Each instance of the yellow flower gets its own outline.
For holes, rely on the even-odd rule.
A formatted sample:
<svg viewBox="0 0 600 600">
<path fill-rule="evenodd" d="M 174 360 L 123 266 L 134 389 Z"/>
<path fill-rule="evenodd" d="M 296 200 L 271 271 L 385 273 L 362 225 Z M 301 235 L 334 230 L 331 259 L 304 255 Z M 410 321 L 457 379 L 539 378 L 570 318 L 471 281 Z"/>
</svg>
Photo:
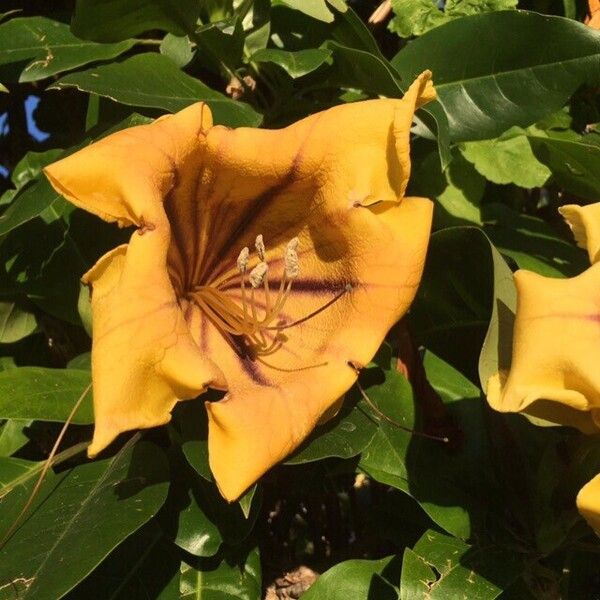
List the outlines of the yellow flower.
<svg viewBox="0 0 600 600">
<path fill-rule="evenodd" d="M 600 222 L 600 202 L 584 207 L 569 205 L 561 207 L 560 212 L 571 228 L 579 246 L 587 250 L 592 266 L 578 276 L 567 279 L 553 279 L 525 271 L 517 271 L 514 276 L 517 293 L 517 309 L 515 318 L 512 359 L 509 373 L 498 373 L 489 379 L 486 392 L 490 405 L 501 412 L 522 412 L 555 424 L 574 426 L 586 433 L 597 433 L 600 429 Z M 594 529 L 600 533 L 600 475 L 580 490 L 577 500 L 578 509 Z"/>
<path fill-rule="evenodd" d="M 230 502 L 300 444 L 320 420 L 334 414 L 342 396 L 356 380 L 356 372 L 347 362 L 368 363 L 389 329 L 408 308 L 420 279 L 430 228 L 432 202 L 419 198 L 403 198 L 410 172 L 409 135 L 415 109 L 436 97 L 427 71 L 416 80 L 402 100 L 382 99 L 335 107 L 280 130 L 233 129 L 213 125 L 209 108 L 200 103 L 146 125 L 118 132 L 44 169 L 52 185 L 71 202 L 107 220 L 137 227 L 129 242 L 104 255 L 82 280 L 92 286 L 93 336 L 92 361 L 96 431 L 88 454 L 93 457 L 123 431 L 165 424 L 176 401 L 196 397 L 210 387 L 227 391 L 221 402 L 208 403 L 210 467 L 221 492 Z"/>
</svg>

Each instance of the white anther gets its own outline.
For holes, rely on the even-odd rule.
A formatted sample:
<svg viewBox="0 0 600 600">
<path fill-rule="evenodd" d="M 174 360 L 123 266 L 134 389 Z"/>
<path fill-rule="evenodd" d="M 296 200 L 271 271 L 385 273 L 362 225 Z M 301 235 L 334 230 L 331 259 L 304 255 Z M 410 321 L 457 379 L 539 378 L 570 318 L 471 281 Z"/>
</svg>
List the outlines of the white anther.
<svg viewBox="0 0 600 600">
<path fill-rule="evenodd" d="M 237 261 L 237 267 L 239 272 L 243 274 L 247 271 L 247 267 L 249 258 L 249 247 L 244 247 L 240 252 Z"/>
<path fill-rule="evenodd" d="M 265 260 L 265 245 L 264 243 L 262 234 L 260 234 L 256 237 L 255 246 L 256 250 L 260 260 L 263 261 Z"/>
<path fill-rule="evenodd" d="M 260 262 L 253 268 L 249 275 L 249 280 L 252 287 L 256 289 L 261 286 L 268 271 L 268 265 L 264 262 Z"/>
<path fill-rule="evenodd" d="M 294 237 L 287 245 L 284 257 L 284 264 L 285 274 L 288 279 L 295 279 L 299 273 L 299 260 L 297 252 L 299 241 L 297 237 Z"/>
</svg>

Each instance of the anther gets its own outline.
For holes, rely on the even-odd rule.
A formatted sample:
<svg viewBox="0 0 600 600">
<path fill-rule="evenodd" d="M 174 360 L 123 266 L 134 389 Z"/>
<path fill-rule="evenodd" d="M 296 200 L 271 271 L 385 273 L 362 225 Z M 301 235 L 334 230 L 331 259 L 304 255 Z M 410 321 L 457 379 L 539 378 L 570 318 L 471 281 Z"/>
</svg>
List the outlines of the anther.
<svg viewBox="0 0 600 600">
<path fill-rule="evenodd" d="M 247 267 L 249 258 L 249 247 L 244 247 L 240 252 L 237 261 L 237 267 L 239 272 L 243 274 L 247 271 Z"/>
<path fill-rule="evenodd" d="M 260 260 L 263 261 L 265 260 L 265 251 L 266 253 L 265 245 L 264 243 L 262 234 L 260 234 L 256 237 L 255 246 L 256 250 Z"/>
<path fill-rule="evenodd" d="M 253 268 L 248 277 L 249 280 L 252 287 L 255 289 L 262 285 L 266 275 L 268 271 L 268 266 L 266 262 L 260 262 Z"/>
<path fill-rule="evenodd" d="M 299 241 L 297 237 L 294 237 L 287 245 L 284 257 L 285 273 L 286 277 L 290 280 L 297 278 L 299 271 L 299 261 L 297 251 Z"/>
</svg>

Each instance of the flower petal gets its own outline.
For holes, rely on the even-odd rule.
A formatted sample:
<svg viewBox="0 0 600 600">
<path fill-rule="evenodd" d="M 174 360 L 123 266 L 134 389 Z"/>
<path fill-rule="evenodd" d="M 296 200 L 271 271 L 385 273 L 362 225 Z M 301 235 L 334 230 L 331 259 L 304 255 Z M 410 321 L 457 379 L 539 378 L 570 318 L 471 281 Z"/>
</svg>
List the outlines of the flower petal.
<svg viewBox="0 0 600 600">
<path fill-rule="evenodd" d="M 579 492 L 577 498 L 577 505 L 578 509 L 581 514 L 598 535 L 600 535 L 600 473 L 586 484 Z"/>
<path fill-rule="evenodd" d="M 303 273 L 285 308 L 292 321 L 315 312 L 315 306 L 323 306 L 335 293 L 335 280 L 351 282 L 352 288 L 329 307 L 305 322 L 281 331 L 286 337 L 277 352 L 254 361 L 246 360 L 206 327 L 205 342 L 226 376 L 229 392 L 223 401 L 206 404 L 209 415 L 209 456 L 211 468 L 223 497 L 233 501 L 266 471 L 297 447 L 315 426 L 323 414 L 330 409 L 356 380 L 356 372 L 349 364 L 364 365 L 371 359 L 389 329 L 407 309 L 415 294 L 424 262 L 432 213 L 432 202 L 423 199 L 405 198 L 403 202 L 388 209 L 383 217 L 365 208 L 350 208 L 347 223 L 340 222 L 327 212 L 321 214 L 324 230 L 320 233 L 334 244 L 345 243 L 345 257 L 331 263 L 318 261 L 316 249 L 311 261 L 301 264 Z"/>
<path fill-rule="evenodd" d="M 177 166 L 184 162 L 191 153 L 197 153 L 205 130 L 212 126 L 212 116 L 207 105 L 199 103 L 189 107 L 174 115 L 167 115 L 150 124 L 126 129 L 111 135 L 71 155 L 44 168 L 44 172 L 55 189 L 74 204 L 110 222 L 116 221 L 123 226 L 134 224 L 141 227 L 145 222 L 151 222 L 155 208 L 152 204 L 157 198 L 160 202 L 173 185 Z"/>
<path fill-rule="evenodd" d="M 152 231 L 134 233 L 129 244 L 120 246 L 102 257 L 84 277 L 83 281 L 92 285 L 93 335 L 92 363 L 95 422 L 94 439 L 87 453 L 93 457 L 110 443 L 119 433 L 133 429 L 151 427 L 163 424 L 170 420 L 170 413 L 177 400 L 192 398 L 205 391 L 207 386 L 222 376 L 213 362 L 203 356 L 193 341 L 166 272 L 166 254 L 168 241 L 160 227 Z"/>
<path fill-rule="evenodd" d="M 575 238 L 577 245 L 581 248 L 587 250 L 590 261 L 593 265 L 600 257 L 600 202 L 582 207 L 577 205 L 565 205 L 559 208 L 559 211 L 571 229 Z"/>
<path fill-rule="evenodd" d="M 503 412 L 523 412 L 555 423 L 575 426 L 585 432 L 598 431 L 600 402 L 600 295 L 600 264 L 596 264 L 577 277 L 569 279 L 554 279 L 519 270 L 515 275 L 518 298 L 514 334 L 512 363 L 508 377 L 498 374 L 488 382 L 487 397 L 492 407 Z"/>
</svg>

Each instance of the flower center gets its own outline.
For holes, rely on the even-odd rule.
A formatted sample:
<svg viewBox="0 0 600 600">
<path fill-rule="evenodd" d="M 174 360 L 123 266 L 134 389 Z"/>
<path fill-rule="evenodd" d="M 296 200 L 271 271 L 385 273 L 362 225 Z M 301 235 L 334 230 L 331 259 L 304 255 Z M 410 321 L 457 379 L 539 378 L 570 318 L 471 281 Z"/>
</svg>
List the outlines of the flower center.
<svg viewBox="0 0 600 600">
<path fill-rule="evenodd" d="M 346 284 L 326 302 L 301 318 L 286 323 L 280 319 L 284 307 L 290 295 L 293 283 L 299 275 L 298 238 L 293 238 L 287 245 L 283 258 L 284 268 L 277 291 L 272 290 L 269 281 L 269 266 L 266 260 L 266 250 L 262 235 L 258 235 L 255 244 L 256 251 L 259 261 L 253 269 L 248 271 L 250 252 L 249 247 L 244 247 L 239 254 L 237 261 L 237 269 L 240 275 L 240 289 L 241 301 L 237 302 L 216 286 L 208 285 L 199 285 L 186 295 L 214 324 L 226 338 L 244 337 L 256 355 L 266 355 L 275 352 L 282 344 L 282 336 L 278 335 L 281 331 L 304 323 L 328 308 L 353 289 L 351 284 Z M 256 297 L 258 289 L 262 291 L 263 300 Z"/>
<path fill-rule="evenodd" d="M 258 264 L 248 273 L 248 265 L 251 251 L 245 246 L 237 258 L 237 268 L 240 274 L 241 306 L 222 291 L 209 285 L 197 286 L 188 296 L 224 334 L 234 336 L 245 336 L 258 354 L 268 354 L 277 347 L 277 336 L 268 336 L 266 332 L 280 330 L 292 325 L 273 325 L 280 315 L 289 296 L 292 284 L 299 274 L 299 261 L 297 251 L 299 239 L 294 237 L 287 245 L 284 256 L 284 268 L 279 287 L 276 293 L 270 287 L 268 274 L 269 268 L 266 260 L 266 251 L 262 235 L 258 235 L 255 246 L 259 260 Z M 259 309 L 256 293 L 261 287 L 264 292 L 264 305 Z"/>
</svg>

